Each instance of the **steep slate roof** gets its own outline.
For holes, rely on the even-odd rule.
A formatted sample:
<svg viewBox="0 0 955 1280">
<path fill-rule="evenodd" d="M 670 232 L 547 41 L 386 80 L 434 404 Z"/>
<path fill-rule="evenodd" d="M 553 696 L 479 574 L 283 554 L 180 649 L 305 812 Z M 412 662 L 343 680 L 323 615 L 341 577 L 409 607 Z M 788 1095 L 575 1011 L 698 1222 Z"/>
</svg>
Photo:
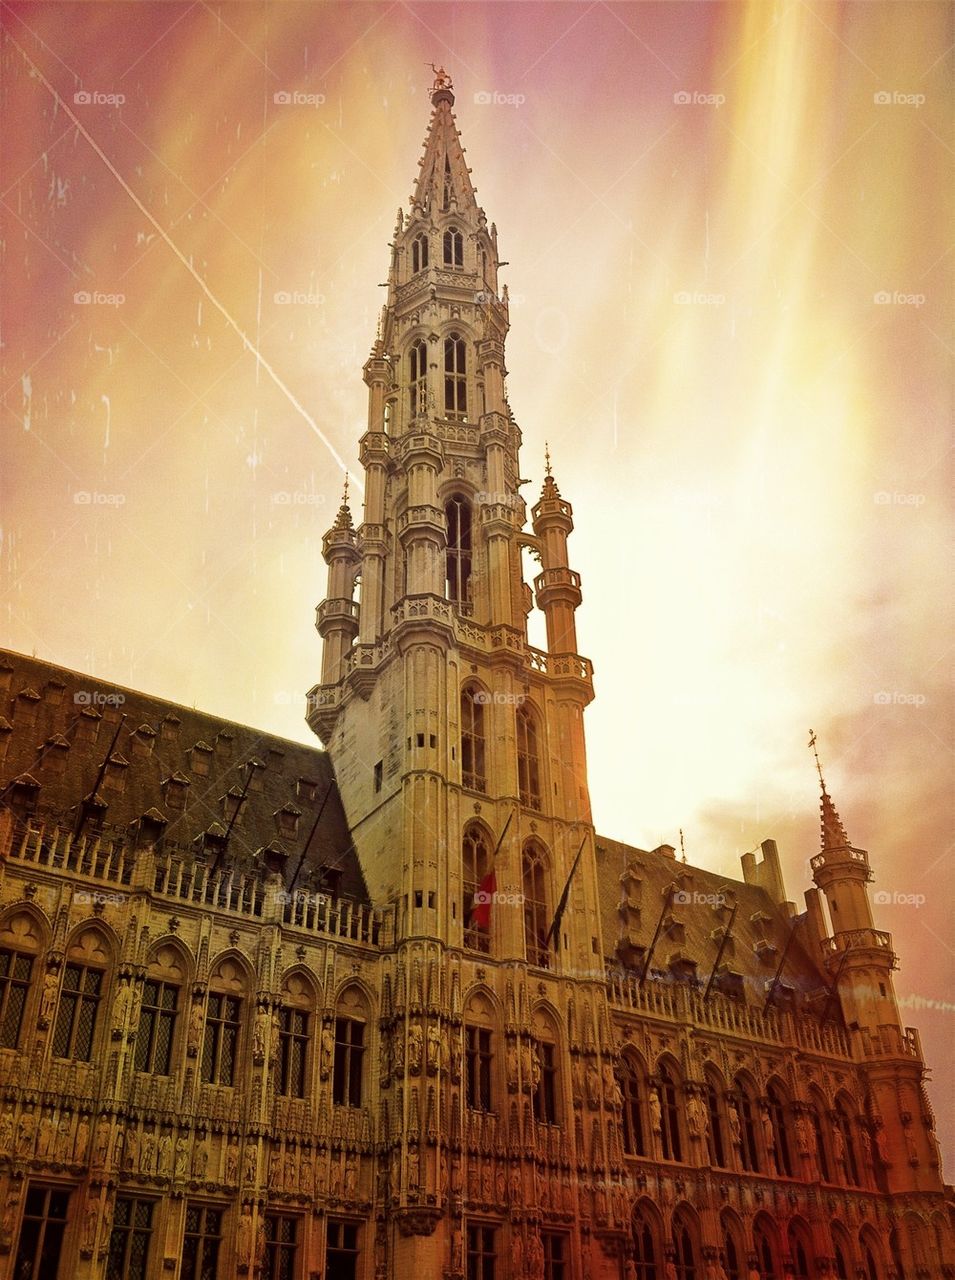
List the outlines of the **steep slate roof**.
<svg viewBox="0 0 955 1280">
<path fill-rule="evenodd" d="M 323 751 L 7 650 L 0 650 L 0 736 L 9 736 L 10 744 L 0 770 L 0 791 L 27 775 L 37 782 L 36 817 L 73 827 L 79 802 L 91 793 L 123 712 L 127 717 L 110 758 L 111 764 L 97 793 L 105 833 L 121 834 L 151 809 L 165 818 L 164 845 L 195 851 L 204 832 L 223 834 L 248 776 L 247 762 L 260 762 L 229 840 L 228 859 L 245 872 L 259 866 L 258 851 L 269 846 L 287 853 L 286 878 L 291 879 L 323 801 L 328 798 L 296 887 L 318 887 L 322 868 L 341 868 L 337 895 L 367 903 L 368 896 L 358 859 L 353 850 L 330 759 Z M 169 781 L 186 795 L 182 809 L 170 804 Z M 296 834 L 284 834 L 277 817 L 292 819 L 299 813 Z"/>
<path fill-rule="evenodd" d="M 667 888 L 675 882 L 677 889 L 669 915 L 675 927 L 661 929 L 652 954 L 648 976 L 669 980 L 694 979 L 704 987 L 716 963 L 722 932 L 729 922 L 733 903 L 739 903 L 728 944 L 724 950 L 717 987 L 729 993 L 734 989 L 750 1004 L 761 1006 L 775 977 L 791 931 L 793 935 L 773 1002 L 778 1006 L 790 997 L 800 1004 L 805 997 L 817 997 L 830 983 L 821 967 L 812 957 L 806 917 L 792 914 L 791 904 L 776 904 L 765 888 L 677 861 L 668 845 L 649 852 L 598 835 L 596 841 L 598 884 L 606 959 L 610 965 L 639 974 L 662 914 Z M 633 878 L 628 884 L 621 881 L 631 867 Z"/>
</svg>

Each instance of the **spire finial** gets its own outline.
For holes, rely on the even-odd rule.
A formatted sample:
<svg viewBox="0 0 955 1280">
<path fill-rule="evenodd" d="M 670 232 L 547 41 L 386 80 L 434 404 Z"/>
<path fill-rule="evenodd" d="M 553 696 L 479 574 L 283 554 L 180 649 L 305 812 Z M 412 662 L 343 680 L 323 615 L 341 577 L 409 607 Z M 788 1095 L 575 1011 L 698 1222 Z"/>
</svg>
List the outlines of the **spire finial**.
<svg viewBox="0 0 955 1280">
<path fill-rule="evenodd" d="M 682 828 L 680 828 L 679 832 L 681 855 L 681 859 L 684 864 L 687 862 L 684 839 L 684 833 Z"/>
<path fill-rule="evenodd" d="M 342 506 L 348 507 L 349 477 L 346 470 L 344 477 L 343 493 Z"/>
<path fill-rule="evenodd" d="M 810 729 L 808 744 L 813 753 L 817 770 L 819 776 L 822 792 L 826 793 L 826 786 L 819 756 L 817 749 L 817 736 L 814 730 Z"/>
<path fill-rule="evenodd" d="M 551 476 L 552 474 L 551 457 L 549 449 L 549 442 L 545 441 L 545 476 Z"/>
</svg>

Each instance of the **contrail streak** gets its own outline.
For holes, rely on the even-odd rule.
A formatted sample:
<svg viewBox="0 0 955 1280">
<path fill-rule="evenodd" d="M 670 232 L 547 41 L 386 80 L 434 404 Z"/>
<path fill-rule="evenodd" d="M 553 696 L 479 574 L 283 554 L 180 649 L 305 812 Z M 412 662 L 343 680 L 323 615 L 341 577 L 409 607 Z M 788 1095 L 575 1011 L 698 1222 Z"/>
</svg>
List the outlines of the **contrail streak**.
<svg viewBox="0 0 955 1280">
<path fill-rule="evenodd" d="M 245 348 L 253 354 L 257 362 L 330 452 L 335 461 L 359 491 L 364 492 L 361 478 L 350 473 L 347 464 L 312 417 L 264 356 L 247 336 L 161 225 L 141 201 L 95 140 L 85 128 L 55 88 L 46 78 L 27 53 L 8 32 L 8 37 L 19 51 L 36 76 L 48 90 L 58 105 L 122 187 L 136 207 L 149 222 L 196 282 L 204 294 L 239 338 Z"/>
</svg>

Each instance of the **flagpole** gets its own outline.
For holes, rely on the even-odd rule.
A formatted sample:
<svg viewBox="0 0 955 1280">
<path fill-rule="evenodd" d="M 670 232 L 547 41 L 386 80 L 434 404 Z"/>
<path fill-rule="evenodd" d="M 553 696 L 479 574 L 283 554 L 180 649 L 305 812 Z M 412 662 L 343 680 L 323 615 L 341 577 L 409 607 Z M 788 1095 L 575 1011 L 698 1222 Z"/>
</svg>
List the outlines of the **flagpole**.
<svg viewBox="0 0 955 1280">
<path fill-rule="evenodd" d="M 738 909 L 738 902 L 734 904 L 731 915 L 720 942 L 715 962 L 706 987 L 703 998 L 704 1004 L 708 998 L 722 958 Z"/>
<path fill-rule="evenodd" d="M 552 936 L 556 943 L 555 950 L 559 951 L 559 930 L 562 917 L 566 907 L 569 896 L 569 890 L 587 839 L 587 834 L 585 833 L 573 863 L 567 880 L 557 906 L 551 925 L 545 938 L 545 948 L 549 947 Z"/>
<path fill-rule="evenodd" d="M 791 943 L 795 934 L 795 926 L 794 922 L 786 941 L 778 968 L 769 989 L 764 1005 L 763 1012 L 765 1013 L 771 1004 L 781 978 Z"/>
<path fill-rule="evenodd" d="M 651 959 L 666 915 L 670 907 L 675 886 L 671 883 L 667 890 L 662 911 L 660 916 L 649 948 L 646 955 L 644 965 L 638 983 L 638 988 L 642 988 L 648 972 Z"/>
</svg>

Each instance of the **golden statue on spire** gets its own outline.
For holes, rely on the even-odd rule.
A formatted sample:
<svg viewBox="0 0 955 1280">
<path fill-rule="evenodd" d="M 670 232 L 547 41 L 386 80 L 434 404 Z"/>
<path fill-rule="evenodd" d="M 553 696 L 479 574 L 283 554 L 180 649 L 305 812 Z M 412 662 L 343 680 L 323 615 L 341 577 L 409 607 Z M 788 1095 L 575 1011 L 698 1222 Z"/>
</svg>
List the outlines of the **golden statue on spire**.
<svg viewBox="0 0 955 1280">
<path fill-rule="evenodd" d="M 430 92 L 432 96 L 439 91 L 453 91 L 453 83 L 451 77 L 442 66 L 436 66 L 433 62 L 428 64 L 434 73 L 434 81 Z"/>
</svg>

